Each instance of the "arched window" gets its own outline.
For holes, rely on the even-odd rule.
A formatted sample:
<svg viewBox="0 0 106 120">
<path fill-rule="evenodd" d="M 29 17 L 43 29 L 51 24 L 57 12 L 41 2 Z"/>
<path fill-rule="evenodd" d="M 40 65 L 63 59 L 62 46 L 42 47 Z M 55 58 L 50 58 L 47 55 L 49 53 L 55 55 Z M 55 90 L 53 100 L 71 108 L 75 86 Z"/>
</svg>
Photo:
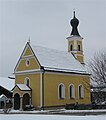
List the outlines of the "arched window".
<svg viewBox="0 0 106 120">
<path fill-rule="evenodd" d="M 70 99 L 76 98 L 75 97 L 75 88 L 73 84 L 72 83 L 69 87 L 69 91 Z"/>
<path fill-rule="evenodd" d="M 71 43 L 70 47 L 70 51 L 74 50 L 73 49 L 73 45 Z"/>
<path fill-rule="evenodd" d="M 79 89 L 78 87 L 79 93 L 79 99 L 85 98 L 84 97 L 84 89 L 83 85 L 79 85 Z"/>
<path fill-rule="evenodd" d="M 79 44 L 78 47 L 78 51 L 82 50 L 81 49 Z"/>
<path fill-rule="evenodd" d="M 64 84 L 60 84 L 58 87 L 58 91 L 59 99 L 64 99 L 65 97 L 65 89 Z"/>
<path fill-rule="evenodd" d="M 24 82 L 28 87 L 30 85 L 30 81 L 28 77 L 26 79 L 25 77 L 25 82 Z"/>
</svg>

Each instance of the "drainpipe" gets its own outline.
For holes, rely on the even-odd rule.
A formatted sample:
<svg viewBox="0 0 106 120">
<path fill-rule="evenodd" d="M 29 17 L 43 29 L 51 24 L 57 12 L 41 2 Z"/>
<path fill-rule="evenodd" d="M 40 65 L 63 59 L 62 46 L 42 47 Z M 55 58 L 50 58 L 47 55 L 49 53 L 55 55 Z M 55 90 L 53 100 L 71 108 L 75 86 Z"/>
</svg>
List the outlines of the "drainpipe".
<svg viewBox="0 0 106 120">
<path fill-rule="evenodd" d="M 40 76 L 40 106 L 44 111 L 44 71 L 43 67 L 41 67 Z"/>
</svg>

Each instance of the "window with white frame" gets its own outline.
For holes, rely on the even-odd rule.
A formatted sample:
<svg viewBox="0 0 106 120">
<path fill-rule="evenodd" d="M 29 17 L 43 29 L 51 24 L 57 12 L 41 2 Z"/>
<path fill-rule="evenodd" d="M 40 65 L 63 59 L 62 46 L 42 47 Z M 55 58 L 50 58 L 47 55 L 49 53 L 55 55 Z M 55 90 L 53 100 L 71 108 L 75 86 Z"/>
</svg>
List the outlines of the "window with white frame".
<svg viewBox="0 0 106 120">
<path fill-rule="evenodd" d="M 30 86 L 30 80 L 27 76 L 27 78 L 25 78 L 25 82 L 24 83 L 28 86 Z"/>
<path fill-rule="evenodd" d="M 59 99 L 64 99 L 65 97 L 65 88 L 64 84 L 60 84 L 58 87 L 58 93 Z"/>
<path fill-rule="evenodd" d="M 28 66 L 30 65 L 30 60 L 28 59 L 27 58 L 25 63 L 27 67 Z"/>
<path fill-rule="evenodd" d="M 79 99 L 85 98 L 84 97 L 84 89 L 83 85 L 79 85 L 78 89 L 79 93 Z"/>
<path fill-rule="evenodd" d="M 69 87 L 69 91 L 70 99 L 74 99 L 75 97 L 75 88 L 73 84 L 72 83 Z"/>
</svg>

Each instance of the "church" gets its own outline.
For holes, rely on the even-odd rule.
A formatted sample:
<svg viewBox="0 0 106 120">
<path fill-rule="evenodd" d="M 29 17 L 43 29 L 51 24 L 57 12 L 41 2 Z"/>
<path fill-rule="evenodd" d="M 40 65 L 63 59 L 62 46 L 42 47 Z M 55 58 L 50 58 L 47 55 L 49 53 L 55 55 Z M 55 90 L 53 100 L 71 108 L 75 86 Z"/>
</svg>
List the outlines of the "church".
<svg viewBox="0 0 106 120">
<path fill-rule="evenodd" d="M 60 108 L 64 108 L 66 104 L 76 104 L 74 103 L 83 104 L 89 104 L 91 103 L 90 98 L 90 75 L 86 69 L 84 62 L 84 58 L 82 41 L 83 39 L 80 35 L 78 31 L 78 27 L 79 21 L 76 17 L 75 14 L 75 10 L 74 12 L 73 19 L 71 19 L 70 23 L 72 27 L 72 29 L 71 34 L 67 38 L 68 42 L 68 46 L 67 51 L 61 51 L 43 47 L 39 46 L 34 46 L 30 41 L 26 43 L 25 47 L 18 61 L 14 70 L 15 78 L 15 85 L 13 89 L 12 88 L 13 94 L 13 108 L 23 110 L 26 106 L 27 105 L 32 105 L 37 108 L 44 109 Z"/>
</svg>

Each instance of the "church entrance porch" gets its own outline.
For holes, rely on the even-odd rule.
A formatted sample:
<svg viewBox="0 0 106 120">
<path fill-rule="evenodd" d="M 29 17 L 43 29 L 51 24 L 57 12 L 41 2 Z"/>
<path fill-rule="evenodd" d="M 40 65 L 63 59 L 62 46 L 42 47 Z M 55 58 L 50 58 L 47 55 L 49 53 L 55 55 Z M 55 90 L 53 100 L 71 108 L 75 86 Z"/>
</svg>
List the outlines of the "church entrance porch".
<svg viewBox="0 0 106 120">
<path fill-rule="evenodd" d="M 18 110 L 25 110 L 26 106 L 27 105 L 31 106 L 32 102 L 30 101 L 32 101 L 31 92 L 32 92 L 31 88 L 24 84 L 17 84 L 13 89 L 13 109 Z"/>
</svg>

